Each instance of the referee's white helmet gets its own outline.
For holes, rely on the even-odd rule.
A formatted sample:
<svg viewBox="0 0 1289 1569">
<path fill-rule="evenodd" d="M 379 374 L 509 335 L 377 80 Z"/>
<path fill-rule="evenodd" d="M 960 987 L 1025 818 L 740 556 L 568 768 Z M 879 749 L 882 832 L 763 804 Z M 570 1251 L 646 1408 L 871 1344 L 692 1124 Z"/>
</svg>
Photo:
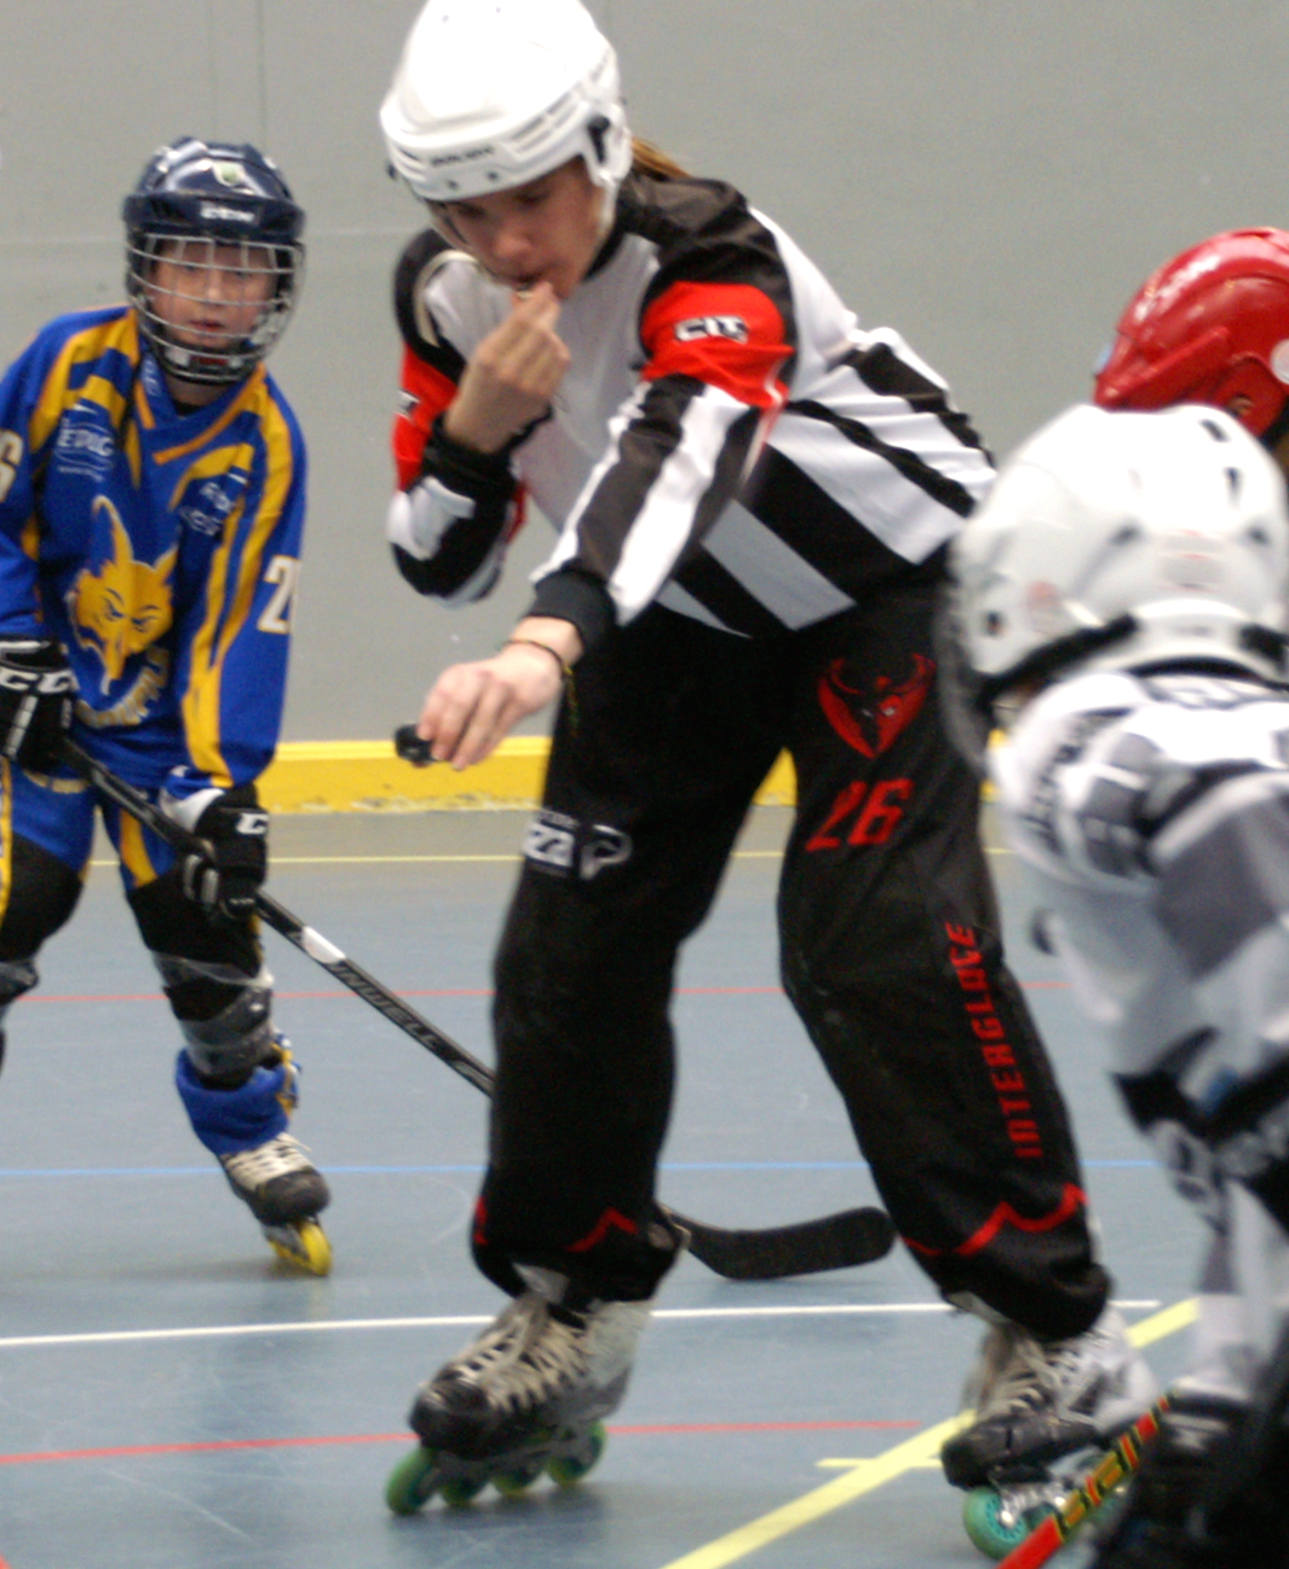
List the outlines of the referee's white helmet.
<svg viewBox="0 0 1289 1569">
<path fill-rule="evenodd" d="M 579 0 L 428 0 L 410 31 L 379 116 L 391 168 L 420 197 L 431 204 L 471 198 L 529 183 L 580 155 L 593 181 L 612 197 L 631 166 L 632 153 L 615 52 Z"/>
</svg>

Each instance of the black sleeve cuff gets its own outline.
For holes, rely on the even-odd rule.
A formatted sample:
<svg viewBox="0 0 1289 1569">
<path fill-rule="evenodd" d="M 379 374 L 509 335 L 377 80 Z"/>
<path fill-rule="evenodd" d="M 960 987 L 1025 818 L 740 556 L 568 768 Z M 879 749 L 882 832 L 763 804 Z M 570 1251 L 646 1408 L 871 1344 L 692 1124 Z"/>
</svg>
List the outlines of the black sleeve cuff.
<svg viewBox="0 0 1289 1569">
<path fill-rule="evenodd" d="M 525 614 L 533 616 L 546 616 L 571 622 L 577 629 L 585 651 L 606 637 L 612 629 L 616 620 L 613 603 L 603 582 L 579 571 L 567 570 L 553 573 L 541 579 L 536 586 L 534 600 Z"/>
<path fill-rule="evenodd" d="M 451 490 L 470 496 L 503 492 L 508 496 L 514 484 L 509 458 L 510 446 L 497 453 L 484 453 L 457 442 L 445 430 L 442 415 L 434 421 L 422 466 L 423 474 L 431 473 Z"/>
</svg>

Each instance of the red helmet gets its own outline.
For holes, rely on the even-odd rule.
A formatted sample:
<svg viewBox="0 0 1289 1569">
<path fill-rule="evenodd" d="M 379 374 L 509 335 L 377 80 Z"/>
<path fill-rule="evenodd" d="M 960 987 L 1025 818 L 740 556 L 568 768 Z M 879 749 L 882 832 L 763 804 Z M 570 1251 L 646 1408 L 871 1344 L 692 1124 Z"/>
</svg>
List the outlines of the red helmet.
<svg viewBox="0 0 1289 1569">
<path fill-rule="evenodd" d="M 1289 232 L 1266 227 L 1221 232 L 1186 250 L 1153 273 L 1130 302 L 1117 325 L 1117 336 L 1095 378 L 1094 402 L 1106 408 L 1152 410 L 1187 401 L 1227 408 L 1237 398 L 1232 413 L 1254 434 L 1261 437 L 1284 411 L 1289 395 Z"/>
</svg>

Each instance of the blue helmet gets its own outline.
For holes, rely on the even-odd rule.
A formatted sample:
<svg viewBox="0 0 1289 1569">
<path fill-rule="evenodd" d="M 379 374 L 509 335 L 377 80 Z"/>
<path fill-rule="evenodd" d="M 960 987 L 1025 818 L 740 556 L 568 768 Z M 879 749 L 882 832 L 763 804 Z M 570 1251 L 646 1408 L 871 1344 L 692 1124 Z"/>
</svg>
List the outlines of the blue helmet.
<svg viewBox="0 0 1289 1569">
<path fill-rule="evenodd" d="M 273 161 L 251 145 L 204 141 L 187 135 L 155 152 L 123 206 L 127 252 L 126 289 L 139 317 L 140 332 L 166 371 L 188 382 L 227 384 L 243 380 L 277 342 L 292 312 L 303 273 L 303 214 Z M 250 332 L 235 338 L 212 333 L 208 344 L 189 331 L 181 342 L 157 305 L 156 262 L 167 257 L 167 246 L 183 250 L 186 269 L 231 269 L 249 278 L 268 277 L 263 305 Z M 238 247 L 241 257 L 230 255 L 229 247 Z"/>
</svg>

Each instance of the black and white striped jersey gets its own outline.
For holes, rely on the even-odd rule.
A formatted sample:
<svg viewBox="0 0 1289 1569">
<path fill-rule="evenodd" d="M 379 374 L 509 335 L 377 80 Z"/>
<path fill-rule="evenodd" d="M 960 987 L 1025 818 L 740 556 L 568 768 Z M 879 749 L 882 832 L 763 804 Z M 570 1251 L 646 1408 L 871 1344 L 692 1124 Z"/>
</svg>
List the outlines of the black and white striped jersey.
<svg viewBox="0 0 1289 1569">
<path fill-rule="evenodd" d="M 591 272 L 561 309 L 558 329 L 572 360 L 550 414 L 498 461 L 456 448 L 434 428 L 477 344 L 509 311 L 509 293 L 430 231 L 410 242 L 395 277 L 396 310 L 407 346 L 394 445 L 401 488 L 392 503 L 388 530 L 401 570 L 419 589 L 450 601 L 477 598 L 493 585 L 526 495 L 560 531 L 553 553 L 536 575 L 535 612 L 573 620 L 587 640 L 656 601 L 719 628 L 749 636 L 804 627 L 838 613 L 933 554 L 955 531 L 992 480 L 991 460 L 940 378 L 890 329 L 865 330 L 791 238 L 726 185 L 697 179 L 659 180 L 636 173 L 623 186 L 614 230 Z"/>
<path fill-rule="evenodd" d="M 1132 1077 L 1161 1072 L 1175 1076 L 1192 1103 L 1210 1106 L 1221 1083 L 1254 1075 L 1289 1053 L 1289 694 L 1248 679 L 1104 672 L 1060 681 L 1024 708 L 1009 737 L 990 754 L 998 809 L 1007 839 L 1025 864 L 1024 901 L 1031 922 L 1060 956 L 1083 1008 L 1107 1032 L 1115 1072 Z"/>
</svg>

